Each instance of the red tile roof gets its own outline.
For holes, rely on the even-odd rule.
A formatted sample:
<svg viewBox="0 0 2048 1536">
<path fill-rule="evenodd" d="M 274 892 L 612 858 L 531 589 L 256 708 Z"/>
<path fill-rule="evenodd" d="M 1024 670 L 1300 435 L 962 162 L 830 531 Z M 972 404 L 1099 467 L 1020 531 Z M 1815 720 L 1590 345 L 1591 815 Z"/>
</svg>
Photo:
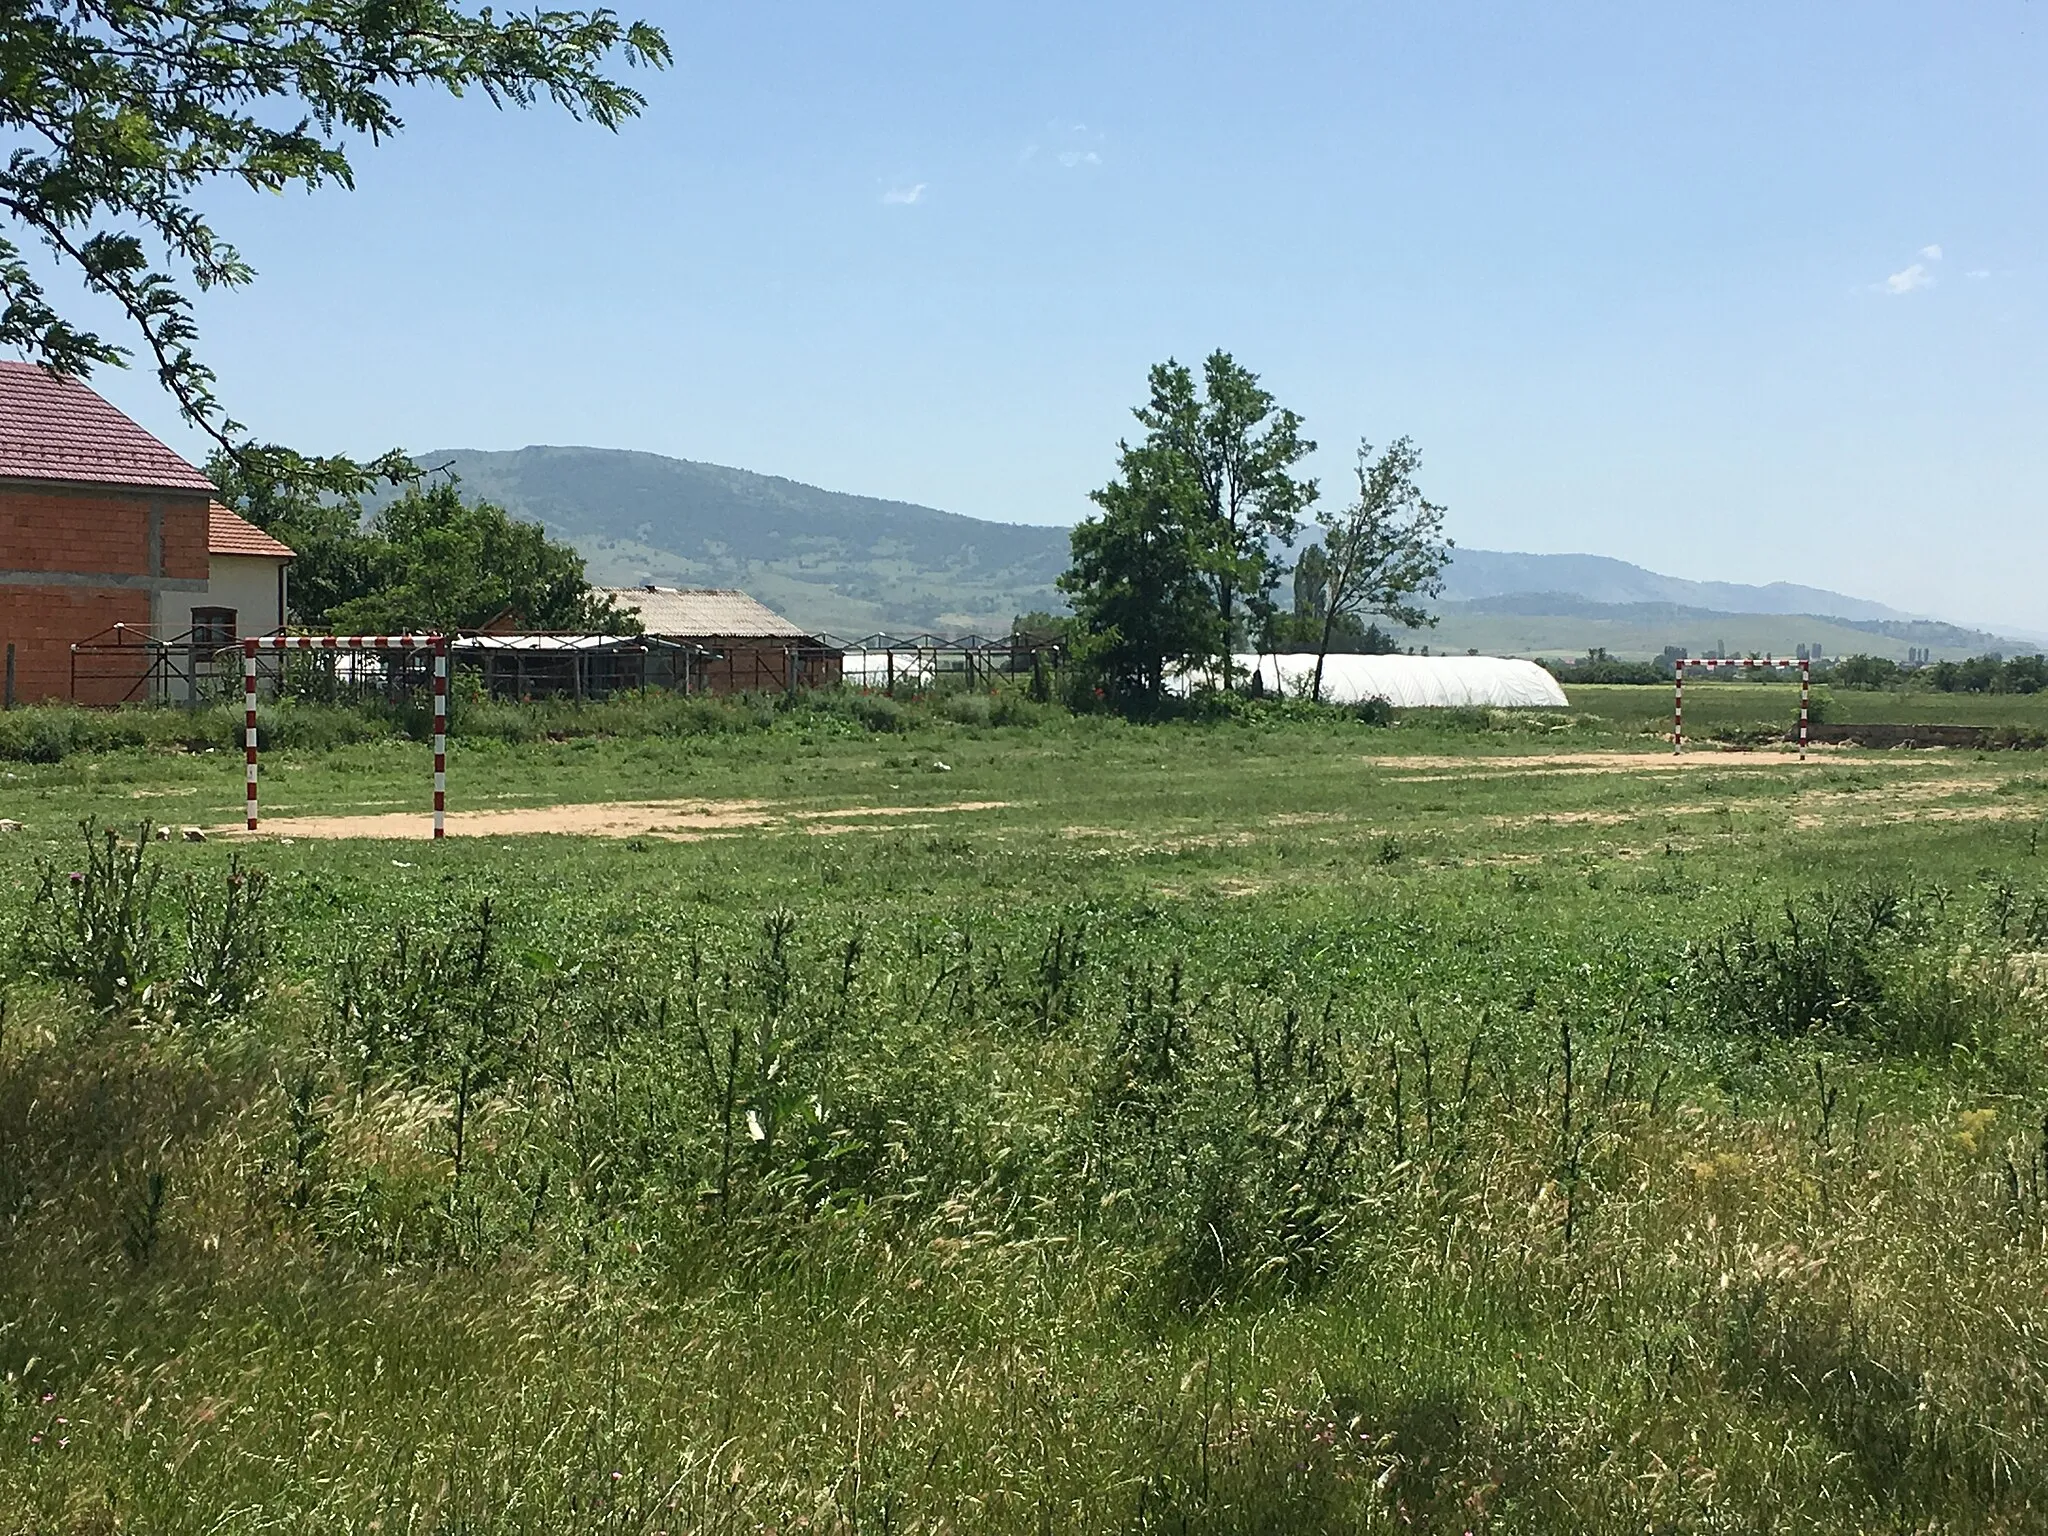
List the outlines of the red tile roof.
<svg viewBox="0 0 2048 1536">
<path fill-rule="evenodd" d="M 60 378 L 33 364 L 0 360 L 0 478 L 34 479 L 211 493 L 215 488 L 196 468 L 81 383 Z"/>
<path fill-rule="evenodd" d="M 210 555 L 251 556 L 289 560 L 296 556 L 291 548 L 220 504 L 212 502 L 209 506 L 209 526 L 208 549 Z"/>
</svg>

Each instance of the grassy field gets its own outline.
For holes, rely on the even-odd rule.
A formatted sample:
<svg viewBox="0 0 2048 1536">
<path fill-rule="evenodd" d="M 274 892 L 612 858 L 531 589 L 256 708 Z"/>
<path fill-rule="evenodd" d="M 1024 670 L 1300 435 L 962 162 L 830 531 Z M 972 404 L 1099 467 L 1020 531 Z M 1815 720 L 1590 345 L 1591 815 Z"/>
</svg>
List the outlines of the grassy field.
<svg viewBox="0 0 2048 1536">
<path fill-rule="evenodd" d="M 422 746 L 325 716 L 278 712 L 263 782 L 274 834 L 238 840 L 241 763 L 211 740 L 79 751 L 84 725 L 36 721 L 57 761 L 0 761 L 0 890 L 0 1532 L 2028 1531 L 2048 1526 L 2048 765 L 2035 753 L 1697 751 L 1677 765 L 1659 739 L 1661 690 L 1580 688 L 1557 716 L 1409 715 L 1384 726 L 1290 707 L 1150 728 L 968 698 L 927 707 L 472 715 L 450 763 L 458 810 L 634 802 L 615 835 L 328 839 L 290 819 L 423 808 Z M 1689 724 L 1740 733 L 1784 715 L 1788 689 L 1713 683 L 1688 692 Z M 217 829 L 203 843 L 87 844 L 78 821 L 131 830 L 142 818 Z M 1840 694 L 1841 718 L 1962 719 L 1959 703 Z M 1988 723 L 2038 724 L 2034 699 L 2001 699 Z"/>
</svg>

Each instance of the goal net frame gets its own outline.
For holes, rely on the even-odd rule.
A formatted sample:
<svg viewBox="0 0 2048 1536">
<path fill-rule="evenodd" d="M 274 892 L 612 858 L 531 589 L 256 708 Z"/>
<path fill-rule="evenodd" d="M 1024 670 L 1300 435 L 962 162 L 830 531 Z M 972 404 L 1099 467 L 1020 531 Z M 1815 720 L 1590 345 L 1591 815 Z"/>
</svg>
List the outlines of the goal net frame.
<svg viewBox="0 0 2048 1536">
<path fill-rule="evenodd" d="M 257 664 L 260 653 L 317 652 L 431 652 L 433 680 L 433 840 L 444 838 L 449 639 L 439 633 L 381 636 L 349 635 L 276 635 L 245 637 L 242 641 L 245 714 L 245 799 L 246 831 L 258 830 Z"/>
<path fill-rule="evenodd" d="M 1675 657 L 1674 665 L 1673 755 L 1681 754 L 1684 749 L 1683 716 L 1683 688 L 1685 671 L 1687 667 L 1744 669 L 1763 668 L 1781 669 L 1796 667 L 1800 673 L 1800 700 L 1797 737 L 1799 760 L 1805 760 L 1808 742 L 1811 670 L 1811 658 L 1696 658 Z"/>
</svg>

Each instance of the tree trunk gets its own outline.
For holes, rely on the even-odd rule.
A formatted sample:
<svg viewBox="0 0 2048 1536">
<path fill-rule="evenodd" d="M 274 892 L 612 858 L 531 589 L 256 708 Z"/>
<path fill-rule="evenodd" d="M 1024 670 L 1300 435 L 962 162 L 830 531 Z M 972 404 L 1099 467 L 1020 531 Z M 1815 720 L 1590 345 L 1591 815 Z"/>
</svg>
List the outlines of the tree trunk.
<svg viewBox="0 0 2048 1536">
<path fill-rule="evenodd" d="M 1231 617 L 1234 591 L 1227 578 L 1219 581 L 1219 610 L 1222 622 L 1222 647 L 1219 659 L 1222 687 L 1223 691 L 1233 691 L 1233 672 L 1232 653 L 1233 639 Z"/>
<path fill-rule="evenodd" d="M 1326 602 L 1323 623 L 1312 683 L 1312 703 L 1319 703 L 1325 660 L 1328 652 L 1336 614 L 1335 608 Z"/>
</svg>

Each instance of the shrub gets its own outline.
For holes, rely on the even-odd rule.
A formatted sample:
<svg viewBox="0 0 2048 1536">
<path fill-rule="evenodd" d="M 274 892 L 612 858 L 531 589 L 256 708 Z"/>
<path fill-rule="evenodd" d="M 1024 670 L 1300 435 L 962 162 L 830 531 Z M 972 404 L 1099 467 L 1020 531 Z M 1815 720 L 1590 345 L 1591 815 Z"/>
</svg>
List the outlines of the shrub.
<svg viewBox="0 0 2048 1536">
<path fill-rule="evenodd" d="M 1824 893 L 1803 904 L 1788 902 L 1775 925 L 1748 917 L 1692 948 L 1688 964 L 1696 1003 L 1708 1018 L 1737 1033 L 1782 1039 L 1830 1037 L 1904 1055 L 1983 1044 L 2006 1002 L 1984 978 L 1969 973 L 1970 952 L 1952 953 L 1931 945 L 1928 920 L 1909 894 L 1884 885 L 1844 894 Z M 2004 975 L 2001 966 L 1987 963 L 1986 975 Z"/>
<path fill-rule="evenodd" d="M 189 876 L 178 888 L 179 924 L 170 922 L 158 899 L 163 870 L 152 852 L 150 824 L 141 823 L 133 844 L 124 844 L 116 832 L 81 823 L 84 869 L 64 871 L 46 862 L 19 942 L 24 965 L 54 980 L 81 986 L 94 1009 L 103 1013 L 152 1008 L 167 1022 L 201 1023 L 244 1013 L 263 994 L 269 955 L 261 909 L 265 882 L 262 873 L 245 871 L 232 856 L 217 894 Z"/>
</svg>

